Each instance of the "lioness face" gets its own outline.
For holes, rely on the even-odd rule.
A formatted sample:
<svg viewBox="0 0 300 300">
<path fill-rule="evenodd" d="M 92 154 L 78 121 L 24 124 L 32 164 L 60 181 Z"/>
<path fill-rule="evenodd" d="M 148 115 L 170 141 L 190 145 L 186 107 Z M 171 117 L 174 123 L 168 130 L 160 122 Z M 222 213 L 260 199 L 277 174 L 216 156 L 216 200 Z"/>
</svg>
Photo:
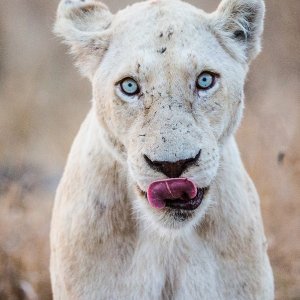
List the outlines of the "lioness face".
<svg viewBox="0 0 300 300">
<path fill-rule="evenodd" d="M 238 18 L 246 20 L 246 16 L 233 13 L 235 3 L 243 2 L 246 7 L 246 1 L 232 0 L 225 1 L 214 14 L 207 14 L 184 2 L 163 0 L 161 1 L 148 1 L 131 6 L 115 15 L 101 14 L 106 17 L 105 39 L 109 40 L 103 53 L 101 63 L 97 63 L 89 75 L 93 84 L 94 106 L 99 122 L 105 133 L 106 141 L 111 147 L 112 152 L 128 171 L 130 186 L 134 191 L 133 206 L 145 221 L 164 229 L 176 229 L 199 222 L 213 199 L 211 191 L 219 169 L 222 146 L 233 133 L 239 122 L 243 107 L 243 87 L 249 60 L 255 56 L 259 46 L 253 36 L 248 35 L 239 27 L 242 22 Z M 262 2 L 253 0 L 249 10 L 247 26 L 251 29 L 251 22 L 255 23 L 256 34 L 260 35 L 260 27 L 257 23 L 259 7 L 255 10 L 254 2 Z M 98 51 L 101 47 L 94 41 L 98 38 L 93 37 L 93 47 Z M 81 24 L 81 28 L 88 28 L 96 22 L 94 13 L 92 23 L 85 27 Z M 241 11 L 245 14 L 245 6 Z M 238 20 L 231 20 L 232 16 Z"/>
<path fill-rule="evenodd" d="M 118 145 L 127 161 L 129 176 L 136 190 L 135 205 L 147 219 L 153 220 L 165 227 L 176 228 L 188 223 L 198 221 L 205 211 L 210 201 L 209 188 L 214 182 L 220 162 L 220 152 L 225 139 L 231 134 L 241 114 L 243 104 L 243 85 L 246 69 L 226 52 L 213 34 L 207 27 L 207 19 L 192 7 L 182 3 L 157 2 L 141 4 L 120 13 L 119 21 L 115 25 L 114 38 L 106 55 L 94 78 L 94 87 L 95 103 L 100 121 Z M 163 180 L 168 178 L 186 178 L 196 185 L 198 197 L 187 197 L 186 201 L 179 195 L 172 197 L 172 184 L 176 187 L 179 183 L 167 184 L 171 190 L 164 193 L 163 186 L 159 191 L 165 203 L 156 205 L 149 201 L 149 188 L 153 182 Z M 182 194 L 188 194 L 188 185 L 182 187 Z"/>
</svg>

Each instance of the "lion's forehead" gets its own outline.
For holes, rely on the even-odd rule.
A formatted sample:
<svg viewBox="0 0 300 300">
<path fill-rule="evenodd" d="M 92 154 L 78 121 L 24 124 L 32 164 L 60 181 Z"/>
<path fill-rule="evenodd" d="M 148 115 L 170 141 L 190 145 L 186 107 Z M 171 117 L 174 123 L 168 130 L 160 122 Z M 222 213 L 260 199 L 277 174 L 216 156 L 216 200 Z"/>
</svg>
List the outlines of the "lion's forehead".
<svg viewBox="0 0 300 300">
<path fill-rule="evenodd" d="M 134 78 L 145 79 L 152 81 L 151 78 L 156 82 L 163 78 L 168 79 L 184 77 L 186 79 L 190 78 L 194 79 L 200 72 L 207 69 L 213 71 L 226 74 L 230 71 L 224 64 L 225 61 L 232 62 L 231 69 L 239 67 L 223 49 L 213 34 L 205 30 L 197 36 L 185 38 L 179 38 L 175 36 L 176 31 L 167 26 L 165 33 L 173 32 L 173 37 L 159 38 L 160 31 L 152 32 L 144 39 L 137 39 L 135 38 L 131 41 L 125 37 L 122 45 L 119 38 L 112 42 L 109 50 L 104 60 L 104 64 L 112 75 L 114 77 L 120 77 L 132 75 Z M 177 35 L 182 34 L 180 31 Z"/>
<path fill-rule="evenodd" d="M 149 42 L 156 43 L 174 43 L 180 39 L 183 43 L 185 39 L 190 41 L 192 37 L 206 30 L 206 25 L 207 21 L 206 14 L 200 10 L 188 4 L 178 1 L 168 1 L 157 1 L 155 5 L 150 1 L 142 2 L 131 6 L 126 9 L 119 12 L 115 17 L 113 22 L 114 26 L 114 33 L 117 37 L 118 41 L 122 41 L 122 36 L 126 37 L 126 41 L 135 42 L 135 47 L 138 44 L 149 46 Z"/>
<path fill-rule="evenodd" d="M 165 70 L 169 72 L 176 72 L 179 70 L 190 72 L 192 68 L 200 70 L 203 68 L 216 69 L 224 67 L 224 60 L 232 60 L 225 52 L 222 46 L 209 26 L 209 21 L 207 14 L 198 9 L 183 2 L 163 0 L 154 5 L 151 1 L 142 2 L 134 5 L 118 13 L 115 17 L 113 29 L 113 36 L 110 45 L 110 54 L 106 57 L 113 65 L 116 64 L 116 68 L 127 68 L 126 72 L 138 70 L 148 72 L 155 67 L 155 72 Z"/>
</svg>

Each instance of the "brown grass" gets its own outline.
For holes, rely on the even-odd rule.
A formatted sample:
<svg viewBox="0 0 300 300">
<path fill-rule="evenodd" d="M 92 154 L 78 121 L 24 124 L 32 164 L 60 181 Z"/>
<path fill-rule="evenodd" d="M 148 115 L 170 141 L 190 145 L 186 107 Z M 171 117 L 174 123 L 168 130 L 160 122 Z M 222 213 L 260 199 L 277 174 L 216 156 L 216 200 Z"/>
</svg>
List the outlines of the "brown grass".
<svg viewBox="0 0 300 300">
<path fill-rule="evenodd" d="M 48 235 L 52 202 L 56 184 L 64 164 L 70 144 L 89 106 L 90 91 L 89 84 L 79 77 L 72 66 L 70 58 L 65 55 L 66 49 L 58 43 L 51 33 L 57 1 L 32 1 L 4 0 L 0 12 L 0 99 L 1 103 L 0 118 L 0 299 L 51 299 L 48 268 L 49 250 Z M 244 122 L 238 134 L 240 149 L 248 170 L 255 182 L 261 197 L 264 220 L 270 248 L 270 255 L 275 275 L 277 299 L 300 299 L 300 134 L 300 84 L 300 4 L 299 0 L 275 1 L 267 0 L 267 13 L 264 51 L 252 67 L 246 88 L 247 106 Z M 210 10 L 214 8 L 218 1 L 214 0 L 202 0 L 203 7 Z M 123 1 L 108 1 L 115 11 Z M 200 1 L 192 1 L 195 5 Z"/>
</svg>

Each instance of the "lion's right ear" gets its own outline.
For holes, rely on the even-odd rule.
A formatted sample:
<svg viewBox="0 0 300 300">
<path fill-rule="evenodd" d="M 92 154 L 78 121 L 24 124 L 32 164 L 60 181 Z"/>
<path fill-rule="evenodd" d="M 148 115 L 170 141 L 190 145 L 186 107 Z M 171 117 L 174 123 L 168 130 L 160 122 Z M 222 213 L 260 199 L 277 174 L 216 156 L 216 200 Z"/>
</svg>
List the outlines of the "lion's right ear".
<svg viewBox="0 0 300 300">
<path fill-rule="evenodd" d="M 214 28 L 217 32 L 218 36 L 220 36 L 225 47 L 233 49 L 231 52 L 237 52 L 234 50 L 243 50 L 238 52 L 242 54 L 242 59 L 248 62 L 255 58 L 260 51 L 261 47 L 261 38 L 263 30 L 265 7 L 264 0 L 222 0 L 217 10 L 212 15 L 212 17 Z"/>
<path fill-rule="evenodd" d="M 57 13 L 57 17 L 54 29 L 55 33 L 64 39 L 64 42 L 70 46 L 71 52 L 76 57 L 76 64 L 84 75 L 91 79 L 104 53 L 108 49 L 110 38 L 110 32 L 109 28 L 112 21 L 113 16 L 105 5 L 97 0 L 62 0 L 59 5 Z"/>
</svg>

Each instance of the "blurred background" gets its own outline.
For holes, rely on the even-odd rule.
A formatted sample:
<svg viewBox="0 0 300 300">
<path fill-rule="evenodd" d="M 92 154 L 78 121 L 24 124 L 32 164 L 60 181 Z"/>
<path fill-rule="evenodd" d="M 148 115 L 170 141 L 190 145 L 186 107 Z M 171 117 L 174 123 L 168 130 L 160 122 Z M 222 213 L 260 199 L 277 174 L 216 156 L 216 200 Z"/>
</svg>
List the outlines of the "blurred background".
<svg viewBox="0 0 300 300">
<path fill-rule="evenodd" d="M 51 32 L 58 0 L 1 0 L 0 7 L 0 225 L 0 299 L 51 299 L 51 293 L 48 268 L 49 252 L 49 225 L 54 194 L 72 141 L 90 106 L 91 92 L 89 82 L 81 78 L 73 66 L 66 49 Z M 300 299 L 300 28 L 300 0 L 266 0 L 267 10 L 263 52 L 252 65 L 246 86 L 246 111 L 243 123 L 238 133 L 238 141 L 245 164 L 259 191 L 266 232 L 269 243 L 269 252 L 276 282 L 276 299 Z M 209 11 L 215 10 L 219 0 L 196 0 L 190 2 Z M 115 11 L 134 1 L 105 1 Z"/>
</svg>

